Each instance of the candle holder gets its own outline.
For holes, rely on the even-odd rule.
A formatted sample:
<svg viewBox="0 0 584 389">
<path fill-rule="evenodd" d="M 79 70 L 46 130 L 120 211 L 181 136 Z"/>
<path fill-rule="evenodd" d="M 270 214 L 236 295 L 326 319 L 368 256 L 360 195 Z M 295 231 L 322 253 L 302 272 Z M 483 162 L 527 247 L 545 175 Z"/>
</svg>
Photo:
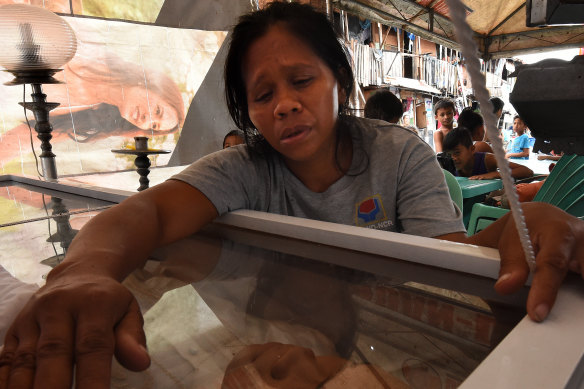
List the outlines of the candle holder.
<svg viewBox="0 0 584 389">
<path fill-rule="evenodd" d="M 64 258 L 71 242 L 79 230 L 71 228 L 69 211 L 63 202 L 61 198 L 51 197 L 51 201 L 52 215 L 57 227 L 57 232 L 49 236 L 46 241 L 50 243 L 60 243 L 61 248 L 63 249 L 63 253 L 61 254 L 56 253 L 56 255 L 48 258 L 40 262 L 53 268 L 59 264 Z"/>
<path fill-rule="evenodd" d="M 140 185 L 137 190 L 140 191 L 147 189 L 149 186 L 149 181 L 148 176 L 150 172 L 149 168 L 151 164 L 149 157 L 151 155 L 170 153 L 170 150 L 154 149 L 149 149 L 147 144 L 148 138 L 146 137 L 134 137 L 135 143 L 135 148 L 118 149 L 110 150 L 114 153 L 136 155 L 134 163 L 136 167 L 136 170 L 140 176 L 139 181 Z"/>
</svg>

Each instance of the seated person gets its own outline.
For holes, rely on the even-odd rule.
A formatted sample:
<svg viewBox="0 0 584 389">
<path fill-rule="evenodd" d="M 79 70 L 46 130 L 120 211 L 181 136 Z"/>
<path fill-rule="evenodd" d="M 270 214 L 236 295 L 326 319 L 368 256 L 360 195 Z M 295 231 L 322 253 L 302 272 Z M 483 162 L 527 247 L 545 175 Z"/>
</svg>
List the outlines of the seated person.
<svg viewBox="0 0 584 389">
<path fill-rule="evenodd" d="M 497 97 L 493 97 L 489 99 L 493 107 L 493 112 L 497 118 L 498 122 L 499 121 L 501 117 L 503 112 L 504 102 L 501 98 Z"/>
<path fill-rule="evenodd" d="M 452 157 L 456 168 L 456 175 L 474 180 L 493 179 L 502 178 L 497 169 L 497 165 L 494 154 L 476 151 L 470 135 L 470 131 L 463 127 L 459 127 L 450 131 L 444 139 L 444 150 L 448 152 Z M 533 176 L 533 171 L 525 166 L 510 162 L 511 174 L 513 178 L 519 179 Z"/>
<path fill-rule="evenodd" d="M 367 100 L 364 111 L 366 119 L 367 118 L 383 120 L 393 124 L 397 124 L 403 115 L 403 106 L 401 101 L 393 93 L 388 90 L 382 90 L 374 94 Z"/>
<path fill-rule="evenodd" d="M 506 158 L 521 159 L 529 159 L 529 136 L 526 134 L 527 126 L 517 114 L 514 119 L 513 130 L 516 134 L 516 136 L 510 143 L 507 149 Z"/>
<path fill-rule="evenodd" d="M 557 161 L 564 155 L 564 151 L 561 149 L 563 144 L 558 144 L 558 142 L 554 140 L 543 137 L 536 137 L 535 142 L 533 146 L 532 151 L 537 154 L 537 160 L 548 160 Z"/>
<path fill-rule="evenodd" d="M 434 132 L 433 138 L 435 151 L 438 153 L 443 151 L 443 140 L 446 134 L 453 129 L 454 122 L 455 108 L 454 101 L 450 99 L 441 99 L 435 104 L 434 109 L 435 119 L 439 121 L 441 126 L 438 130 Z"/>
<path fill-rule="evenodd" d="M 244 135 L 242 131 L 237 129 L 229 132 L 225 135 L 223 142 L 223 149 L 225 149 L 236 145 L 243 144 L 245 143 L 245 139 Z"/>
<path fill-rule="evenodd" d="M 472 108 L 464 108 L 458 118 L 458 127 L 464 127 L 470 130 L 471 137 L 475 147 L 475 151 L 481 152 L 494 153 L 491 147 L 488 143 L 484 141 L 485 137 L 485 133 L 484 120 L 481 114 L 472 110 Z"/>
</svg>

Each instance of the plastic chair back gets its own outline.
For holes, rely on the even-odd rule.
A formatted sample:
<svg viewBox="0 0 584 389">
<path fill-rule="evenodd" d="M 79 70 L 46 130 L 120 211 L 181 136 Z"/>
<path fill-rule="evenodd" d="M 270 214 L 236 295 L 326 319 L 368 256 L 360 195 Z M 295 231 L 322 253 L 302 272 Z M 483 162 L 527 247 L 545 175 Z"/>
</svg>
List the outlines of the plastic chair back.
<svg viewBox="0 0 584 389">
<path fill-rule="evenodd" d="M 473 206 L 468 225 L 467 230 L 467 235 L 470 236 L 484 229 L 499 218 L 506 214 L 510 210 L 502 208 L 490 206 L 480 203 L 475 203 Z"/>
<path fill-rule="evenodd" d="M 463 201 L 462 190 L 456 179 L 454 175 L 447 170 L 443 169 L 444 176 L 448 187 L 451 198 L 458 207 L 462 214 L 463 208 Z"/>
<path fill-rule="evenodd" d="M 580 218 L 584 218 L 584 156 L 570 155 L 565 155 L 559 160 L 547 179 L 537 193 L 533 200 L 548 203 L 554 205 L 572 215 Z M 475 204 L 472 209 L 467 232 L 469 236 L 480 231 L 503 215 L 509 210 L 495 207 L 491 207 L 483 204 Z"/>
<path fill-rule="evenodd" d="M 569 156 L 563 156 L 558 162 L 534 198 L 533 201 L 539 201 L 551 204 L 577 217 L 584 216 L 584 156 L 571 155 Z"/>
</svg>

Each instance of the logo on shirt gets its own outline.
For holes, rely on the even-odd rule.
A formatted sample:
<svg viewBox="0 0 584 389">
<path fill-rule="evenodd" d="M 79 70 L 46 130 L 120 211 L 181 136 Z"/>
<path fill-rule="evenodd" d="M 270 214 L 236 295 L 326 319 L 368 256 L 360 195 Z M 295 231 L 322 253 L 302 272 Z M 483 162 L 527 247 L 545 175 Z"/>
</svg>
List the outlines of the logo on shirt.
<svg viewBox="0 0 584 389">
<path fill-rule="evenodd" d="M 387 220 L 387 216 L 384 209 L 381 199 L 380 195 L 376 194 L 364 200 L 356 205 L 355 218 L 355 224 L 358 226 L 364 227 Z"/>
</svg>

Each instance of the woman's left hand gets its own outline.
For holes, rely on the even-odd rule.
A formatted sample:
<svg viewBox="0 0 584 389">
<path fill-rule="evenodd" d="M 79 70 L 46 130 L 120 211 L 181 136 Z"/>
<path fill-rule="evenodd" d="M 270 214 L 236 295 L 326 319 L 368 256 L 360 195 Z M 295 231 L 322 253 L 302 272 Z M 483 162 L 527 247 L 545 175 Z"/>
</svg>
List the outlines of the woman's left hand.
<svg viewBox="0 0 584 389">
<path fill-rule="evenodd" d="M 522 206 L 535 254 L 536 262 L 532 283 L 527 302 L 527 313 L 535 321 L 542 321 L 547 317 L 555 301 L 560 286 L 568 271 L 584 274 L 584 221 L 572 216 L 553 206 L 545 203 L 535 202 L 522 204 Z M 521 288 L 528 278 L 530 270 L 521 246 L 518 233 L 512 215 L 509 213 L 479 233 L 469 238 L 469 243 L 499 248 L 501 260 L 501 266 L 498 280 L 494 288 L 501 294 L 510 294 Z"/>
</svg>

